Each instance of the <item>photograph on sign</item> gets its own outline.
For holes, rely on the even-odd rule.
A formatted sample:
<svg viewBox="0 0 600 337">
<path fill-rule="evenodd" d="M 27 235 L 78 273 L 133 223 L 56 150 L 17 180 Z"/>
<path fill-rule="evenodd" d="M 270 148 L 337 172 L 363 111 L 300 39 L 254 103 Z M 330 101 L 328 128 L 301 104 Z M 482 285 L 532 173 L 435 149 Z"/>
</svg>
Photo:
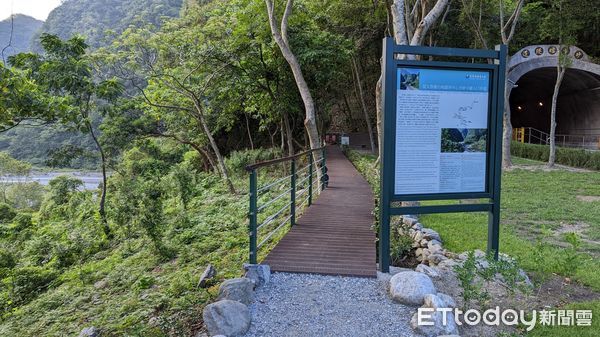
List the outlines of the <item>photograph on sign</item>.
<svg viewBox="0 0 600 337">
<path fill-rule="evenodd" d="M 490 75 L 489 71 L 473 70 L 455 70 L 427 68 L 399 67 L 397 71 L 395 157 L 395 182 L 394 191 L 396 195 L 481 192 L 486 192 L 486 174 L 487 164 Z"/>
</svg>

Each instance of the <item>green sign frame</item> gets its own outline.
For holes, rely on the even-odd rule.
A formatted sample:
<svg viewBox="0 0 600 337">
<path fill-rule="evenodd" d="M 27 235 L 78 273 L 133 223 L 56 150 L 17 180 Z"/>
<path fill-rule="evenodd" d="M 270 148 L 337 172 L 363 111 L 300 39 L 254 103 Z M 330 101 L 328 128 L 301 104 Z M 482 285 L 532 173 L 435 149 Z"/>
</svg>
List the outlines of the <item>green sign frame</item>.
<svg viewBox="0 0 600 337">
<path fill-rule="evenodd" d="M 501 174 L 503 113 L 504 109 L 507 49 L 506 45 L 501 45 L 495 50 L 488 50 L 397 45 L 392 37 L 388 37 L 383 40 L 382 68 L 384 72 L 382 86 L 383 110 L 383 148 L 380 169 L 379 268 L 382 272 L 388 272 L 390 261 L 390 216 L 418 214 L 469 212 L 488 212 L 488 235 L 487 250 L 498 257 L 499 245 Z M 487 152 L 485 182 L 485 190 L 477 192 L 441 193 L 395 194 L 396 127 L 398 68 L 412 68 L 451 70 L 470 70 L 488 72 L 490 80 L 487 125 Z M 402 59 L 396 55 L 413 55 L 470 58 L 471 59 L 494 60 L 494 63 L 481 63 L 422 61 Z M 395 206 L 394 203 L 400 202 L 456 200 L 458 199 L 489 199 L 486 203 L 403 206 Z"/>
</svg>

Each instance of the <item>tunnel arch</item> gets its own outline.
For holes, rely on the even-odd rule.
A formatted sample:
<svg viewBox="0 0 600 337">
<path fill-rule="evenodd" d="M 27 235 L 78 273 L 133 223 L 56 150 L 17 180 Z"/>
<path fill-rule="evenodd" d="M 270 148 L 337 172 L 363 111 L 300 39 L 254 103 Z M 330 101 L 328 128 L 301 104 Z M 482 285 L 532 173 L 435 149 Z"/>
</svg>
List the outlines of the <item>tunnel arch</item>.
<svg viewBox="0 0 600 337">
<path fill-rule="evenodd" d="M 556 79 L 556 69 L 560 48 L 556 45 L 536 45 L 523 48 L 511 58 L 508 64 L 508 83 L 510 90 L 509 102 L 511 110 L 511 121 L 514 128 L 523 127 L 532 127 L 545 132 L 549 132 L 550 126 L 550 118 L 551 100 Z M 562 83 L 557 104 L 557 134 L 600 136 L 600 65 L 593 63 L 584 51 L 574 46 L 564 47 L 563 52 L 569 54 L 571 61 Z"/>
</svg>

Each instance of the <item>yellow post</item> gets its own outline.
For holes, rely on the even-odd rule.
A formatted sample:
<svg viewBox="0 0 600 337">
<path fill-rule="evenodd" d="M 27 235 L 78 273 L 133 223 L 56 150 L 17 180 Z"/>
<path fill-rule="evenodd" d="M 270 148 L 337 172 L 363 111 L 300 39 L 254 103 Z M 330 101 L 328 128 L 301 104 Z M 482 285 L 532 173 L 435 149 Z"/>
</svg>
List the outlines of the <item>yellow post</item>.
<svg viewBox="0 0 600 337">
<path fill-rule="evenodd" d="M 518 137 L 518 141 L 521 141 L 519 142 L 524 143 L 525 135 L 525 129 L 526 128 L 523 127 L 519 128 Z"/>
</svg>

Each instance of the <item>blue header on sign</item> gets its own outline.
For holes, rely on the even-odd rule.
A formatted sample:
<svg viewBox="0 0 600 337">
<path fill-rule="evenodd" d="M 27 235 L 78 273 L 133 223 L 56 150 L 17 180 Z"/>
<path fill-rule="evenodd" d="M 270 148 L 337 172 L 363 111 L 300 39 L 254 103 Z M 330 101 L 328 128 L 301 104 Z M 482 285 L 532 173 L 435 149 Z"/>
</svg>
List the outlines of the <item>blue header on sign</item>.
<svg viewBox="0 0 600 337">
<path fill-rule="evenodd" d="M 458 70 L 436 69 L 402 68 L 398 68 L 398 89 L 403 90 L 447 91 L 474 92 L 489 92 L 489 72 L 485 71 Z"/>
</svg>

